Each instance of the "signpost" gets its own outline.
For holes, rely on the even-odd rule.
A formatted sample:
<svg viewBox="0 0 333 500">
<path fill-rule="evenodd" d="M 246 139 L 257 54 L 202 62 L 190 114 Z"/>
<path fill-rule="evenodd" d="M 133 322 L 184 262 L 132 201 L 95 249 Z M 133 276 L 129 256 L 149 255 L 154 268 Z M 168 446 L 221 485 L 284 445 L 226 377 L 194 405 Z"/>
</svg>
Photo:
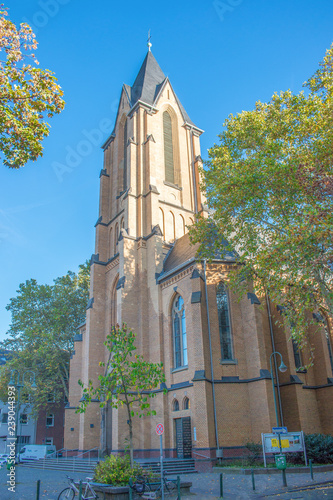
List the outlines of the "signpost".
<svg viewBox="0 0 333 500">
<path fill-rule="evenodd" d="M 161 473 L 161 486 L 162 500 L 164 500 L 164 491 L 163 472 L 163 447 L 162 436 L 164 431 L 164 427 L 163 424 L 159 423 L 156 427 L 156 432 L 160 437 L 160 453 Z"/>
<path fill-rule="evenodd" d="M 288 432 L 287 427 L 273 427 L 272 429 L 272 433 L 277 434 L 287 434 Z"/>
</svg>

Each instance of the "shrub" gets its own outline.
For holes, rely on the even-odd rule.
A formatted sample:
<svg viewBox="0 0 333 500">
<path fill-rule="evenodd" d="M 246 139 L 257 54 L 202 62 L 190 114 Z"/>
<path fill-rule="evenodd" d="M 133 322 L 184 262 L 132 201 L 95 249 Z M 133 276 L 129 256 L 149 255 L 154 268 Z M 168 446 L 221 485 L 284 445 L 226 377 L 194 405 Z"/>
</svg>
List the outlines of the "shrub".
<svg viewBox="0 0 333 500">
<path fill-rule="evenodd" d="M 333 435 L 315 434 L 309 434 L 305 436 L 305 443 L 307 454 L 308 459 L 310 459 L 314 462 L 324 464 L 329 463 L 333 463 Z"/>
<path fill-rule="evenodd" d="M 255 465 L 261 459 L 262 455 L 262 445 L 257 443 L 251 442 L 249 442 L 245 444 L 245 445 L 249 453 L 246 457 L 247 465 L 251 466 Z"/>
<path fill-rule="evenodd" d="M 324 464 L 333 463 L 333 435 L 315 434 L 309 434 L 304 436 L 307 458 L 312 460 L 313 463 Z M 296 454 L 287 454 L 287 461 L 293 464 L 303 464 L 304 462 L 303 454 L 298 453 Z"/>
<path fill-rule="evenodd" d="M 128 456 L 123 457 L 111 455 L 106 457 L 104 461 L 99 462 L 94 471 L 94 481 L 104 484 L 110 484 L 116 486 L 126 486 L 128 483 L 131 477 L 133 478 L 146 472 L 139 464 L 135 463 L 133 468 L 130 467 L 130 461 Z"/>
</svg>

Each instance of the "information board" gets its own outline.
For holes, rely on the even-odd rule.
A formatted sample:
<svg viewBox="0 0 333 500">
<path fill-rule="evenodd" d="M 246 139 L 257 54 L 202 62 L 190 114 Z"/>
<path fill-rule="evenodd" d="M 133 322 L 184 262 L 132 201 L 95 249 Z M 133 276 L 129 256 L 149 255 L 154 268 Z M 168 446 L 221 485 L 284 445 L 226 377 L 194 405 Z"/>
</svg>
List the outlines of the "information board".
<svg viewBox="0 0 333 500">
<path fill-rule="evenodd" d="M 303 452 L 304 449 L 302 437 L 302 432 L 296 432 L 294 433 L 287 433 L 281 434 L 281 444 L 282 452 Z M 265 449 L 266 453 L 280 453 L 279 439 L 277 434 L 264 434 L 265 440 Z"/>
<path fill-rule="evenodd" d="M 291 432 L 280 434 L 281 445 L 281 449 L 282 453 L 290 453 L 303 452 L 305 460 L 307 466 L 307 461 L 303 430 L 299 432 Z M 262 441 L 264 462 L 266 468 L 266 453 L 280 453 L 279 435 L 272 433 L 268 434 L 262 434 Z"/>
</svg>

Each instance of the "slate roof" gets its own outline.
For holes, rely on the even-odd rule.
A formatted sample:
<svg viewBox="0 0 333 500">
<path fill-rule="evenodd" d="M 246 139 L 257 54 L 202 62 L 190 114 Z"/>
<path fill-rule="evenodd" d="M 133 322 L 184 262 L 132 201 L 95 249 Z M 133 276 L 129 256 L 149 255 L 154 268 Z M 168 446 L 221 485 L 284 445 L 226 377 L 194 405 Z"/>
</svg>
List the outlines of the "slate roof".
<svg viewBox="0 0 333 500">
<path fill-rule="evenodd" d="M 163 268 L 163 272 L 168 272 L 189 260 L 196 257 L 197 252 L 199 247 L 199 243 L 191 245 L 189 235 L 187 232 L 185 235 L 175 241 L 174 245 L 171 250 L 166 257 Z"/>
<path fill-rule="evenodd" d="M 171 271 L 181 265 L 194 258 L 199 260 L 201 258 L 198 252 L 199 247 L 199 243 L 192 245 L 190 242 L 189 232 L 185 234 L 185 235 L 175 241 L 174 245 L 167 255 L 164 262 L 162 274 L 167 273 Z M 222 246 L 221 251 L 215 251 L 214 259 L 220 260 L 235 261 L 236 257 L 234 253 L 227 250 L 223 251 L 223 246 L 227 247 L 227 243 L 225 240 L 221 242 Z M 207 245 L 211 245 L 209 241 L 207 241 Z"/>
<path fill-rule="evenodd" d="M 166 77 L 151 52 L 149 50 L 148 52 L 131 89 L 131 96 L 130 96 L 132 107 L 139 100 L 149 104 L 153 105 L 159 88 L 166 78 Z"/>
<path fill-rule="evenodd" d="M 165 76 L 163 72 L 151 51 L 148 52 L 132 87 L 125 85 L 124 86 L 129 97 L 131 107 L 135 106 L 138 101 L 142 101 L 147 104 L 154 106 L 157 98 L 161 90 L 168 80 L 168 77 Z M 185 122 L 195 126 L 184 109 L 177 96 L 175 96 Z"/>
</svg>

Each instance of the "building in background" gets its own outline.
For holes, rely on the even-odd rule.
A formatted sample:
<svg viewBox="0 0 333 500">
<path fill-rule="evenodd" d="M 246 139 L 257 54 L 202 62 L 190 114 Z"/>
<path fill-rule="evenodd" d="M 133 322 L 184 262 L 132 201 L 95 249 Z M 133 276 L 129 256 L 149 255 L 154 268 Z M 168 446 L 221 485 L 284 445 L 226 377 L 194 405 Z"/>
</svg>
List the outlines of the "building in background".
<svg viewBox="0 0 333 500">
<path fill-rule="evenodd" d="M 37 420 L 33 413 L 33 408 L 28 401 L 20 401 L 20 407 L 16 408 L 18 416 L 17 441 L 20 449 L 25 444 L 46 444 L 55 445 L 57 450 L 63 448 L 64 438 L 64 411 L 66 402 L 55 403 L 52 394 L 50 394 L 47 409 L 39 412 Z M 10 437 L 8 430 L 8 405 L 6 401 L 0 401 L 0 453 L 8 453 L 7 444 L 7 438 Z M 0 353 L 0 370 L 14 354 L 1 348 Z"/>
</svg>

